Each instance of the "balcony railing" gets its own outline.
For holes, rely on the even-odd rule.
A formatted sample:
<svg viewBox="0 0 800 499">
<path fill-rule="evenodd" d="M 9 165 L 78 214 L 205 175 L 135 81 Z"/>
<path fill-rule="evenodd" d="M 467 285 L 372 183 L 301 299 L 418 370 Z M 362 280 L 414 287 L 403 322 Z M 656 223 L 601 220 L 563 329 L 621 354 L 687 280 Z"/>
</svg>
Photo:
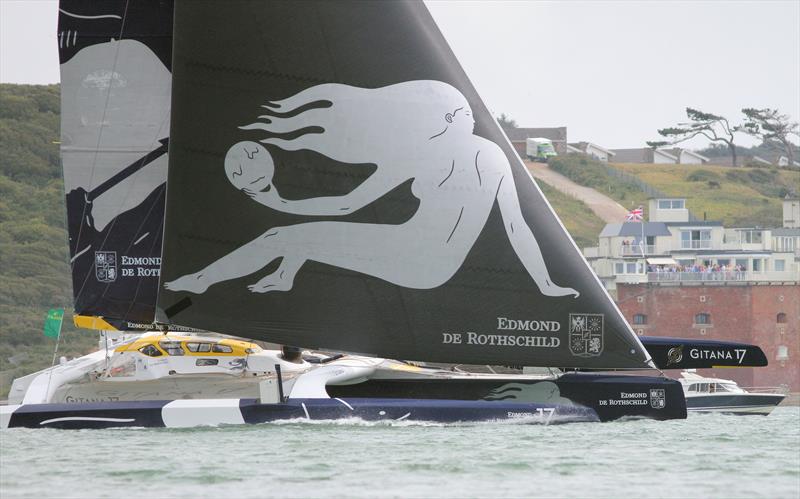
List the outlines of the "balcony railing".
<svg viewBox="0 0 800 499">
<path fill-rule="evenodd" d="M 711 240 L 681 240 L 681 249 L 711 249 Z"/>
<path fill-rule="evenodd" d="M 643 250 L 645 255 L 651 255 L 655 254 L 655 245 L 644 245 L 632 244 L 630 245 L 621 245 L 621 250 L 622 256 L 642 256 Z"/>
<path fill-rule="evenodd" d="M 689 283 L 697 282 L 712 283 L 741 282 L 796 282 L 800 281 L 800 272 L 784 271 L 759 272 L 743 271 L 713 271 L 711 272 L 651 272 L 647 274 L 647 281 L 651 283 L 668 283 L 672 282 Z"/>
</svg>

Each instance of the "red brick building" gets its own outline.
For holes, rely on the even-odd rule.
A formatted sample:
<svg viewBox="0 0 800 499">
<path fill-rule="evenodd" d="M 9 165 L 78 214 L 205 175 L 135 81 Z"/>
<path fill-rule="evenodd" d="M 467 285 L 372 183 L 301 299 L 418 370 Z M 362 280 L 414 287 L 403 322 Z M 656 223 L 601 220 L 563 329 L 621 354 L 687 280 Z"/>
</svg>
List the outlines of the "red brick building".
<svg viewBox="0 0 800 499">
<path fill-rule="evenodd" d="M 738 285 L 668 285 L 649 283 L 617 285 L 617 300 L 619 307 L 636 332 L 641 335 L 723 340 L 750 343 L 760 346 L 768 358 L 769 366 L 760 368 L 725 368 L 698 370 L 701 375 L 733 379 L 743 387 L 788 385 L 791 392 L 800 392 L 800 284 L 759 285 L 742 283 Z M 680 373 L 667 371 L 669 375 L 677 377 Z"/>
</svg>

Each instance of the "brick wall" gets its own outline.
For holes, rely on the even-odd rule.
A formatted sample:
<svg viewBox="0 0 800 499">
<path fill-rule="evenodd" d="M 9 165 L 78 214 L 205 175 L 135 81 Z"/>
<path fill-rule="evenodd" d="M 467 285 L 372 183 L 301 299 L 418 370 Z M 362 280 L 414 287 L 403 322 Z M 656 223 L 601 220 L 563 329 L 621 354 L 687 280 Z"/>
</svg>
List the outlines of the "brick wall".
<svg viewBox="0 0 800 499">
<path fill-rule="evenodd" d="M 800 285 L 748 286 L 667 286 L 647 284 L 617 284 L 618 305 L 637 333 L 647 335 L 746 342 L 760 346 L 768 358 L 769 366 L 761 368 L 710 369 L 697 371 L 700 375 L 732 379 L 743 386 L 771 386 L 787 384 L 794 393 L 800 390 Z M 695 316 L 702 313 L 710 314 L 710 325 L 695 324 Z M 788 348 L 788 359 L 782 362 L 776 359 L 781 345 Z M 646 314 L 647 325 L 634 324 L 634 314 Z M 786 314 L 786 323 L 777 323 L 778 313 Z M 680 372 L 666 371 L 671 376 L 678 377 Z"/>
</svg>

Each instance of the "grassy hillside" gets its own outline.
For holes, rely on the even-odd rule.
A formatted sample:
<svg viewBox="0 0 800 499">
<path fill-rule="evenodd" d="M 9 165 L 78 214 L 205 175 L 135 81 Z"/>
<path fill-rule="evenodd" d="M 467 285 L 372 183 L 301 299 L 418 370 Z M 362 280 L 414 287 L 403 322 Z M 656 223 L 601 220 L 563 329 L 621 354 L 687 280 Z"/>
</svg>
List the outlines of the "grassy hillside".
<svg viewBox="0 0 800 499">
<path fill-rule="evenodd" d="M 613 164 L 614 167 L 633 174 L 648 184 L 671 196 L 687 197 L 687 207 L 700 218 L 704 215 L 710 220 L 722 220 L 726 226 L 746 226 L 779 227 L 782 222 L 782 198 L 790 191 L 800 191 L 800 172 L 771 168 L 749 168 L 701 165 L 667 165 Z"/>
<path fill-rule="evenodd" d="M 58 158 L 59 118 L 59 91 L 57 86 L 4 85 L 0 86 L 0 283 L 0 398 L 4 398 L 14 377 L 46 367 L 52 360 L 55 340 L 43 337 L 42 329 L 45 313 L 49 308 L 60 306 L 70 309 L 71 299 L 62 183 Z M 75 356 L 90 351 L 96 343 L 95 333 L 76 330 L 71 324 L 71 318 L 65 319 L 59 355 Z"/>
<path fill-rule="evenodd" d="M 591 246 L 597 246 L 598 235 L 606 223 L 594 214 L 590 208 L 582 202 L 555 189 L 542 181 L 537 181 L 538 184 L 572 237 L 580 248 Z"/>
<path fill-rule="evenodd" d="M 569 178 L 578 184 L 592 188 L 604 194 L 618 202 L 622 206 L 630 209 L 642 205 L 646 205 L 648 195 L 635 183 L 610 176 L 607 170 L 606 164 L 581 155 L 570 154 L 553 158 L 549 161 L 549 168 Z"/>
<path fill-rule="evenodd" d="M 641 205 L 647 206 L 647 199 L 653 196 L 644 191 L 648 187 L 665 195 L 686 198 L 689 210 L 701 219 L 704 215 L 708 220 L 720 220 L 728 227 L 760 226 L 765 227 L 779 227 L 782 222 L 782 199 L 789 191 L 800 191 L 800 171 L 774 168 L 731 167 L 707 165 L 612 164 L 610 166 L 626 175 L 630 175 L 643 184 L 611 174 L 606 164 L 580 155 L 567 155 L 550 160 L 550 167 L 581 185 L 591 187 L 609 196 L 628 209 Z"/>
</svg>

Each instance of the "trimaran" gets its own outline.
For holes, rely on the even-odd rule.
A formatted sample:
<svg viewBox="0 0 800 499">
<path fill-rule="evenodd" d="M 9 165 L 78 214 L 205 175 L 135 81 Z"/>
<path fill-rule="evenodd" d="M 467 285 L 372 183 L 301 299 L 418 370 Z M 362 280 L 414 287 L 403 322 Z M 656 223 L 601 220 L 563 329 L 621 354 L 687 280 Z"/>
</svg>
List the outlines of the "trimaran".
<svg viewBox="0 0 800 499">
<path fill-rule="evenodd" d="M 422 2 L 336 2 L 61 0 L 58 37 L 62 81 L 62 152 L 76 318 L 78 325 L 102 330 L 100 351 L 16 380 L 0 415 L 0 427 L 97 428 L 119 426 L 186 426 L 265 422 L 284 419 L 337 419 L 451 421 L 606 421 L 622 417 L 685 418 L 686 406 L 681 386 L 652 368 L 711 367 L 682 354 L 686 348 L 738 353 L 712 356 L 715 364 L 760 365 L 766 362 L 758 347 L 728 343 L 654 339 L 641 343 L 597 279 L 473 87 Z M 544 375 L 473 374 L 428 367 L 381 357 L 445 363 L 561 367 Z M 214 335 L 206 331 L 312 349 L 366 354 L 308 355 L 294 363 L 251 342 Z M 647 368 L 653 376 L 597 372 Z"/>
</svg>

